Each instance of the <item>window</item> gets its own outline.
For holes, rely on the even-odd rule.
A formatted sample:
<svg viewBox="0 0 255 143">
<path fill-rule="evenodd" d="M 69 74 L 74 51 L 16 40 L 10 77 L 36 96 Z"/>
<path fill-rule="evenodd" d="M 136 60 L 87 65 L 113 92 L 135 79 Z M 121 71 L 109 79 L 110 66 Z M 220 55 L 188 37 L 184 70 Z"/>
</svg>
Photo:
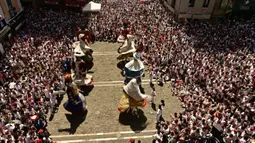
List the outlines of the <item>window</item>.
<svg viewBox="0 0 255 143">
<path fill-rule="evenodd" d="M 220 8 L 221 10 L 225 10 L 232 9 L 233 1 L 234 0 L 222 0 L 221 3 Z"/>
<path fill-rule="evenodd" d="M 175 8 L 176 0 L 172 0 L 171 5 L 174 9 Z"/>
<path fill-rule="evenodd" d="M 239 3 L 240 7 L 240 10 L 249 10 L 251 5 L 250 4 L 250 0 L 244 0 Z"/>
<path fill-rule="evenodd" d="M 187 6 L 191 7 L 194 7 L 195 3 L 195 0 L 189 0 L 189 5 Z"/>
<path fill-rule="evenodd" d="M 6 18 L 5 17 L 4 10 L 3 12 L 1 5 L 0 7 L 0 21 L 2 18 Z"/>
<path fill-rule="evenodd" d="M 204 0 L 203 7 L 208 7 L 210 2 L 210 0 Z"/>
<path fill-rule="evenodd" d="M 10 0 L 6 0 L 7 5 L 10 7 L 12 7 L 12 1 Z"/>
<path fill-rule="evenodd" d="M 17 14 L 16 11 L 15 6 L 14 8 L 11 0 L 6 0 L 6 4 L 8 5 L 9 12 L 11 16 L 12 17 L 13 17 Z"/>
<path fill-rule="evenodd" d="M 244 0 L 244 2 L 247 6 L 250 2 L 250 0 Z"/>
</svg>

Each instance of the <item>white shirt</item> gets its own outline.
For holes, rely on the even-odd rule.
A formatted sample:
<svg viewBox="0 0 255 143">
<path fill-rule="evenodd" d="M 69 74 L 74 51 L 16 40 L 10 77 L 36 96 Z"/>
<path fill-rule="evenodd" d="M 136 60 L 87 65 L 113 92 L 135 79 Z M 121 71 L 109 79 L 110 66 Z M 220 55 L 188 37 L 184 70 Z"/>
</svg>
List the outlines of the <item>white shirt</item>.
<svg viewBox="0 0 255 143">
<path fill-rule="evenodd" d="M 16 83 L 12 82 L 9 84 L 9 88 L 12 89 L 14 89 L 16 85 Z"/>
<path fill-rule="evenodd" d="M 158 109 L 156 119 L 157 123 L 160 119 L 160 116 L 162 116 L 162 109 Z"/>
<path fill-rule="evenodd" d="M 158 109 L 157 114 L 157 116 L 162 116 L 162 109 Z"/>
<path fill-rule="evenodd" d="M 8 128 L 8 130 L 12 132 L 15 128 L 15 125 L 13 123 L 9 123 L 4 126 L 7 128 Z"/>
<path fill-rule="evenodd" d="M 44 89 L 44 93 L 47 98 L 49 98 L 49 91 L 46 89 Z"/>
<path fill-rule="evenodd" d="M 153 137 L 154 137 L 154 139 L 158 140 L 158 139 L 162 140 L 162 134 L 161 133 L 159 134 L 156 133 Z"/>
</svg>

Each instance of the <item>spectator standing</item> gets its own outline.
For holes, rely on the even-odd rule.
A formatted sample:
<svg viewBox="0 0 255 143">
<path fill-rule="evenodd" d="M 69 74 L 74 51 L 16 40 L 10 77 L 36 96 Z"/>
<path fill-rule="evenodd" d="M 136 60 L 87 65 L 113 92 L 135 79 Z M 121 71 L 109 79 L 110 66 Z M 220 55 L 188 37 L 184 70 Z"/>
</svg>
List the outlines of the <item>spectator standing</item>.
<svg viewBox="0 0 255 143">
<path fill-rule="evenodd" d="M 135 143 L 135 140 L 132 138 L 130 138 L 129 143 Z"/>
<path fill-rule="evenodd" d="M 164 122 L 165 121 L 163 117 L 162 118 L 163 114 L 162 116 L 163 112 L 163 110 L 162 105 L 158 105 L 158 108 L 156 118 L 156 123 L 160 123 L 162 120 Z"/>
</svg>

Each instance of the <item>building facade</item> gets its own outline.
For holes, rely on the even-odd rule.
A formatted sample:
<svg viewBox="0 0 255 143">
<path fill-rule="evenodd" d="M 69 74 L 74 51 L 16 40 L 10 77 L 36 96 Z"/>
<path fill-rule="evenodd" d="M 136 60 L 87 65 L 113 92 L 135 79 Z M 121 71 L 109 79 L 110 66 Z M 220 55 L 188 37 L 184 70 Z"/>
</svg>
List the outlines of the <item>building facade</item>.
<svg viewBox="0 0 255 143">
<path fill-rule="evenodd" d="M 27 5 L 31 5 L 31 3 L 33 7 L 36 8 L 40 6 L 43 2 L 42 1 L 44 0 L 21 0 L 22 4 Z"/>
<path fill-rule="evenodd" d="M 254 13 L 255 11 L 255 0 L 234 0 L 233 5 L 232 12 L 232 16 L 235 17 L 240 17 L 244 19 L 250 19 Z"/>
<path fill-rule="evenodd" d="M 75 7 L 84 7 L 88 1 L 86 0 L 64 0 L 64 2 L 66 6 Z"/>
<path fill-rule="evenodd" d="M 216 0 L 216 1 L 212 17 L 214 19 L 231 18 L 237 17 L 245 19 L 248 19 L 252 17 L 252 16 L 255 12 L 255 0 Z"/>
<path fill-rule="evenodd" d="M 23 11 L 23 8 L 21 4 L 20 0 L 0 0 L 0 7 L 1 7 L 0 11 L 0 15 L 2 15 L 4 17 L 7 22 L 9 21 L 17 15 Z"/>
<path fill-rule="evenodd" d="M 217 0 L 165 0 L 169 6 L 169 8 L 174 14 L 177 19 L 210 19 L 214 9 L 215 1 Z"/>
<path fill-rule="evenodd" d="M 1 19 L 0 26 L 0 40 L 4 39 L 7 35 L 8 34 L 10 34 L 10 31 L 17 30 L 21 27 L 22 24 L 24 24 L 23 12 L 23 8 L 21 4 L 20 0 L 0 0 L 0 21 Z"/>
</svg>

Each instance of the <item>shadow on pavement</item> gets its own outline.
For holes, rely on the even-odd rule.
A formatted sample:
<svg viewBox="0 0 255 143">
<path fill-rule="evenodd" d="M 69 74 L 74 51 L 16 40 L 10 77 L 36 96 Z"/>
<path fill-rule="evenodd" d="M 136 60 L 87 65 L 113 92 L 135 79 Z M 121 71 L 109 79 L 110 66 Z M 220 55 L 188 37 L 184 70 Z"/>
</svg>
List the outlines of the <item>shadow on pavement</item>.
<svg viewBox="0 0 255 143">
<path fill-rule="evenodd" d="M 155 103 L 151 103 L 151 108 L 155 111 L 157 111 L 156 106 L 156 104 Z"/>
<path fill-rule="evenodd" d="M 86 120 L 86 117 L 88 112 L 87 110 L 82 113 L 78 114 L 65 114 L 67 119 L 68 120 L 70 124 L 70 128 L 63 129 L 59 129 L 58 132 L 69 132 L 69 134 L 74 134 L 79 126 Z"/>
<path fill-rule="evenodd" d="M 80 87 L 80 91 L 84 96 L 88 96 L 91 91 L 93 90 L 94 86 L 95 85 L 90 85 L 92 86 L 80 86 L 79 89 Z"/>
<path fill-rule="evenodd" d="M 52 121 L 54 119 L 55 115 L 56 114 L 51 114 L 49 118 L 49 121 Z"/>
<path fill-rule="evenodd" d="M 119 118 L 119 122 L 124 125 L 129 125 L 131 129 L 135 132 L 140 132 L 146 128 L 148 124 L 147 122 L 147 118 L 144 114 L 144 112 L 140 109 L 138 109 L 137 112 L 137 114 L 133 114 L 130 112 L 126 112 L 120 113 Z"/>
<path fill-rule="evenodd" d="M 95 72 L 93 71 L 89 71 L 86 73 L 90 73 L 93 74 Z"/>
</svg>

